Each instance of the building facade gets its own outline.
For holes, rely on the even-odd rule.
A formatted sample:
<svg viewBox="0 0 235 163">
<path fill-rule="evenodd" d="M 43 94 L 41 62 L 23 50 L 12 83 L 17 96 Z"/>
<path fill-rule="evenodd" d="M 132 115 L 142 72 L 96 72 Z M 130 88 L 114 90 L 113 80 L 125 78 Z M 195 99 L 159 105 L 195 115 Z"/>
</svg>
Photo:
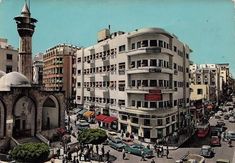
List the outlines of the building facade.
<svg viewBox="0 0 235 163">
<path fill-rule="evenodd" d="M 73 65 L 76 59 L 76 53 L 79 48 L 75 46 L 63 44 L 61 44 L 48 49 L 46 52 L 43 56 L 43 83 L 44 87 L 46 90 L 57 91 L 61 90 L 65 91 L 65 95 L 66 99 L 70 99 L 75 97 L 74 87 L 72 86 L 75 86 L 74 79 L 74 70 Z"/>
<path fill-rule="evenodd" d="M 92 46 L 79 50 L 77 54 L 76 86 L 76 103 L 82 105 L 86 108 L 94 110 L 105 116 L 116 117 L 112 119 L 117 120 L 116 128 L 125 132 L 133 133 L 135 137 L 149 141 L 169 135 L 178 129 L 186 126 L 188 122 L 186 122 L 188 112 L 189 100 L 189 54 L 191 51 L 188 46 L 179 41 L 177 37 L 159 28 L 147 28 L 137 30 L 129 33 L 125 33 L 120 31 L 110 35 L 108 29 L 101 31 L 98 35 L 98 43 Z M 109 123 L 112 121 L 106 121 Z"/>
<path fill-rule="evenodd" d="M 35 55 L 33 59 L 33 83 L 36 84 L 42 85 L 43 81 L 43 55 L 44 54 L 40 53 L 36 55 Z"/>
<path fill-rule="evenodd" d="M 7 39 L 4 39 L 0 38 L 0 58 L 1 56 L 0 63 L 0 70 L 5 72 L 8 73 L 14 71 L 18 71 L 18 56 L 19 54 L 17 49 L 15 49 L 10 45 L 8 45 Z"/>
</svg>

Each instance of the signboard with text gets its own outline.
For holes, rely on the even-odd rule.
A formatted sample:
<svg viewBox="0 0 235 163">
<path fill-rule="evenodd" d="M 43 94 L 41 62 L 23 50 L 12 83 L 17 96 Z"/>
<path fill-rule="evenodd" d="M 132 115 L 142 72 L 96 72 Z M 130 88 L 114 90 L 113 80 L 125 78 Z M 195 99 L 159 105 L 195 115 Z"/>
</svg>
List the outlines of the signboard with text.
<svg viewBox="0 0 235 163">
<path fill-rule="evenodd" d="M 145 100 L 148 101 L 161 101 L 162 99 L 162 94 L 145 94 Z"/>
</svg>

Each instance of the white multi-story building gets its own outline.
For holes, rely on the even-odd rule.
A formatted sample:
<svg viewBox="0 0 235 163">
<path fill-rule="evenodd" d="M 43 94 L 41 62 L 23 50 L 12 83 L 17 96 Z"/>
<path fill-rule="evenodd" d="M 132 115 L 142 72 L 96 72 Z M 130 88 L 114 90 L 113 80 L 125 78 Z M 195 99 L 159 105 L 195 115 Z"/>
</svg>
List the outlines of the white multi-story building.
<svg viewBox="0 0 235 163">
<path fill-rule="evenodd" d="M 77 54 L 76 87 L 76 103 L 82 105 L 86 108 L 95 109 L 96 112 L 100 112 L 99 119 L 101 125 L 106 126 L 106 123 L 112 123 L 108 126 L 114 127 L 118 130 L 127 131 L 134 134 L 134 136 L 147 141 L 153 141 L 158 138 L 169 135 L 180 127 L 186 126 L 189 121 L 186 122 L 189 103 L 189 54 L 191 51 L 188 46 L 178 40 L 176 36 L 171 34 L 160 28 L 146 28 L 127 33 L 121 32 L 116 32 L 110 35 L 107 29 L 100 32 L 98 36 L 98 43 L 92 46 L 79 50 Z"/>
</svg>

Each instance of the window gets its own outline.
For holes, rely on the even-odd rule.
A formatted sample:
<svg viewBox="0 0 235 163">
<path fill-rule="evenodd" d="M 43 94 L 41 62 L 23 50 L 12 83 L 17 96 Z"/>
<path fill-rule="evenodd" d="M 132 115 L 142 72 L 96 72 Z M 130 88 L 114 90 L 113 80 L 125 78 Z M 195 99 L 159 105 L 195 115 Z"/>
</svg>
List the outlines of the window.
<svg viewBox="0 0 235 163">
<path fill-rule="evenodd" d="M 160 59 L 159 62 L 159 67 L 162 67 L 163 65 L 163 60 Z"/>
<path fill-rule="evenodd" d="M 203 90 L 201 89 L 197 89 L 197 94 L 200 95 L 198 94 L 203 94 Z"/>
<path fill-rule="evenodd" d="M 159 87 L 163 87 L 163 80 L 159 80 Z"/>
<path fill-rule="evenodd" d="M 7 60 L 12 60 L 12 54 L 7 54 Z"/>
<path fill-rule="evenodd" d="M 80 63 L 81 62 L 81 58 L 79 58 L 81 57 L 77 58 L 77 62 Z"/>
<path fill-rule="evenodd" d="M 161 40 L 159 40 L 159 47 L 163 47 L 163 41 Z"/>
<path fill-rule="evenodd" d="M 177 48 L 178 47 L 174 46 L 174 52 L 177 52 Z"/>
<path fill-rule="evenodd" d="M 148 80 L 143 80 L 142 83 L 143 88 L 144 87 L 148 87 Z"/>
<path fill-rule="evenodd" d="M 131 86 L 134 87 L 135 87 L 135 80 L 132 80 L 132 82 Z"/>
<path fill-rule="evenodd" d="M 137 123 L 138 125 L 138 118 L 134 117 L 132 118 L 131 119 L 132 124 L 133 123 Z"/>
<path fill-rule="evenodd" d="M 144 67 L 148 66 L 148 60 L 142 60 L 142 67 Z"/>
<path fill-rule="evenodd" d="M 121 119 L 126 121 L 127 120 L 127 116 L 123 115 L 122 114 Z"/>
<path fill-rule="evenodd" d="M 159 102 L 159 108 L 163 108 L 163 102 Z"/>
<path fill-rule="evenodd" d="M 77 72 L 79 76 L 81 74 L 81 70 L 79 70 Z"/>
<path fill-rule="evenodd" d="M 12 72 L 12 66 L 11 65 L 7 65 L 6 68 L 6 73 Z"/>
<path fill-rule="evenodd" d="M 150 87 L 156 87 L 157 85 L 157 80 L 150 80 Z"/>
<path fill-rule="evenodd" d="M 157 122 L 157 123 L 158 126 L 162 126 L 163 124 L 163 123 L 162 119 L 158 119 Z"/>
<path fill-rule="evenodd" d="M 172 122 L 176 121 L 175 120 L 175 115 L 173 115 L 172 118 Z"/>
<path fill-rule="evenodd" d="M 141 46 L 141 42 L 137 42 L 137 48 L 140 48 Z"/>
<path fill-rule="evenodd" d="M 145 108 L 148 108 L 148 102 L 146 100 L 143 104 L 144 109 Z"/>
<path fill-rule="evenodd" d="M 157 60 L 155 59 L 151 59 L 150 62 L 150 66 L 157 66 Z"/>
<path fill-rule="evenodd" d="M 174 81 L 174 87 L 177 87 L 177 81 Z"/>
<path fill-rule="evenodd" d="M 144 119 L 144 125 L 146 126 L 150 126 L 150 119 Z"/>
<path fill-rule="evenodd" d="M 119 45 L 119 52 L 125 51 L 125 45 L 121 45 L 120 47 Z"/>
<path fill-rule="evenodd" d="M 81 97 L 79 96 L 77 96 L 77 100 L 80 100 Z"/>
<path fill-rule="evenodd" d="M 131 68 L 134 68 L 135 66 L 135 61 L 132 61 L 131 64 Z"/>
<path fill-rule="evenodd" d="M 148 40 L 143 40 L 142 43 L 142 47 L 147 47 L 148 45 Z"/>
<path fill-rule="evenodd" d="M 157 108 L 156 102 L 150 102 L 150 108 Z"/>
<path fill-rule="evenodd" d="M 131 106 L 135 106 L 135 100 L 132 100 L 131 102 Z"/>
<path fill-rule="evenodd" d="M 118 100 L 118 105 L 123 106 L 125 106 L 125 100 Z"/>
<path fill-rule="evenodd" d="M 177 106 L 177 100 L 174 100 L 174 106 Z"/>
<path fill-rule="evenodd" d="M 170 118 L 168 116 L 166 119 L 166 124 L 169 124 L 170 122 Z"/>
<path fill-rule="evenodd" d="M 137 80 L 137 87 L 141 86 L 141 80 Z"/>
<path fill-rule="evenodd" d="M 135 49 L 135 43 L 132 43 L 131 49 Z"/>
<path fill-rule="evenodd" d="M 77 82 L 77 87 L 80 87 L 81 85 L 81 83 L 79 82 Z"/>
<path fill-rule="evenodd" d="M 137 108 L 140 107 L 141 107 L 141 101 L 137 101 Z"/>
<path fill-rule="evenodd" d="M 150 46 L 157 46 L 157 40 L 150 40 Z"/>
<path fill-rule="evenodd" d="M 141 67 L 141 60 L 138 60 L 137 63 L 137 68 L 140 67 Z"/>
</svg>

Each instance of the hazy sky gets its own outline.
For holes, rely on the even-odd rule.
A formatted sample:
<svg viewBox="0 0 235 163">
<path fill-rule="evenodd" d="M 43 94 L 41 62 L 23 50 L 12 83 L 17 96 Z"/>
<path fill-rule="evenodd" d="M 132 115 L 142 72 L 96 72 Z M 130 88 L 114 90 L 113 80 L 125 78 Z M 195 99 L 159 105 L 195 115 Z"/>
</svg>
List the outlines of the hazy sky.
<svg viewBox="0 0 235 163">
<path fill-rule="evenodd" d="M 45 52 L 45 50 L 59 43 L 67 43 L 85 47 L 96 43 L 98 31 L 111 25 L 111 31 L 113 32 L 118 30 L 130 32 L 138 28 L 149 27 L 158 27 L 163 28 L 169 32 L 177 35 L 180 40 L 189 45 L 192 50 L 191 59 L 194 63 L 230 63 L 231 71 L 235 75 L 235 11 L 232 0 L 31 0 L 30 8 L 32 17 L 38 19 L 35 33 L 33 37 L 33 50 L 34 54 L 40 52 Z M 20 13 L 25 0 L 0 0 L 0 37 L 7 38 L 14 47 L 18 47 L 18 35 L 16 29 L 16 25 L 13 18 Z"/>
</svg>

